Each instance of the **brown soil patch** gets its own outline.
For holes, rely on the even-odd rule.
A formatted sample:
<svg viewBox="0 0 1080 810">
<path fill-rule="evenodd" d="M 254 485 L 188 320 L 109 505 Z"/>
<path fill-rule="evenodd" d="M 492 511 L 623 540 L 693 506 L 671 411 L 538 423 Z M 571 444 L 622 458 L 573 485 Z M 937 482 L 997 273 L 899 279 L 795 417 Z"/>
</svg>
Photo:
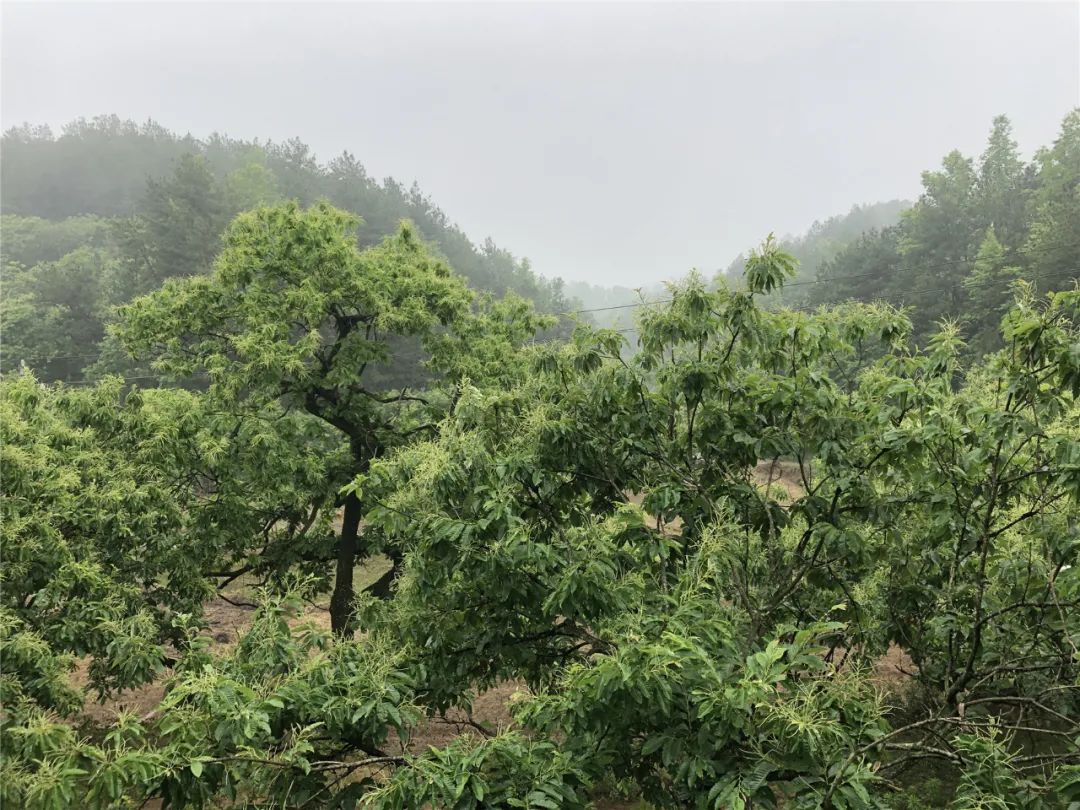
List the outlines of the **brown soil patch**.
<svg viewBox="0 0 1080 810">
<path fill-rule="evenodd" d="M 166 670 L 159 680 L 142 686 L 117 693 L 102 701 L 96 700 L 96 693 L 89 691 L 88 672 L 89 659 L 80 659 L 70 677 L 70 681 L 75 688 L 88 694 L 81 713 L 76 716 L 76 722 L 85 722 L 97 726 L 106 726 L 113 722 L 119 712 L 125 710 L 134 712 L 141 716 L 153 711 L 164 697 L 164 683 L 171 674 L 171 670 Z"/>
<path fill-rule="evenodd" d="M 897 691 L 909 685 L 918 669 L 914 662 L 904 649 L 894 644 L 890 646 L 886 653 L 875 662 L 873 674 L 870 679 L 877 685 L 889 691 Z"/>
<path fill-rule="evenodd" d="M 475 698 L 471 712 L 455 709 L 442 716 L 430 717 L 421 721 L 405 745 L 393 734 L 385 747 L 388 753 L 403 751 L 419 754 L 432 747 L 444 747 L 462 735 L 480 738 L 485 731 L 497 733 L 511 726 L 510 706 L 515 693 L 528 691 L 523 683 L 506 682 L 483 692 Z M 254 608 L 246 603 L 252 599 L 251 584 L 240 579 L 225 592 L 229 599 L 215 598 L 205 605 L 206 633 L 213 641 L 211 649 L 215 654 L 227 654 L 251 624 Z M 172 674 L 167 669 L 156 682 L 132 690 L 126 690 L 101 702 L 89 698 L 77 720 L 101 727 L 111 723 L 119 710 L 125 709 L 144 715 L 153 711 L 164 696 L 164 683 Z M 788 461 L 762 461 L 751 472 L 751 479 L 780 500 L 793 500 L 803 495 L 802 476 L 797 463 Z M 916 667 L 904 650 L 893 645 L 875 664 L 872 680 L 886 690 L 896 691 L 909 684 Z M 390 561 L 380 558 L 367 561 L 355 571 L 355 585 L 358 591 L 379 578 L 388 568 Z M 330 621 L 326 604 L 312 604 L 290 621 L 293 626 L 307 622 L 329 631 Z M 597 797 L 594 806 L 599 810 L 641 810 L 644 806 L 640 801 Z M 87 688 L 87 662 L 81 660 L 72 676 L 72 684 L 81 689 Z M 660 527 L 665 533 L 678 534 L 682 524 L 677 520 Z M 628 499 L 639 506 L 643 500 L 640 493 L 628 493 Z M 335 529 L 340 530 L 341 513 L 334 520 Z"/>
<path fill-rule="evenodd" d="M 760 461 L 752 471 L 752 480 L 760 486 L 765 487 L 770 495 L 774 495 L 780 500 L 792 501 L 804 494 L 802 475 L 799 466 L 796 462 L 788 461 L 774 460 L 772 461 Z"/>
<path fill-rule="evenodd" d="M 394 752 L 405 751 L 415 754 L 421 754 L 433 747 L 445 747 L 458 737 L 465 736 L 480 739 L 488 733 L 496 734 L 509 728 L 513 724 L 510 707 L 515 694 L 528 691 L 523 682 L 507 681 L 477 695 L 470 713 L 460 709 L 451 709 L 444 715 L 425 718 L 419 723 L 404 746 L 394 734 L 385 746 Z"/>
</svg>

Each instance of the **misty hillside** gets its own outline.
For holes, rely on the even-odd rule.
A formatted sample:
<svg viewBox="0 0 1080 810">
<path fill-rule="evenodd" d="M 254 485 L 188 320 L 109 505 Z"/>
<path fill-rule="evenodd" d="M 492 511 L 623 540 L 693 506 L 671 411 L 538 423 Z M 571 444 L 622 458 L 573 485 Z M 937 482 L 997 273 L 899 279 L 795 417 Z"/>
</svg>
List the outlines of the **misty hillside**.
<svg viewBox="0 0 1080 810">
<path fill-rule="evenodd" d="M 819 265 L 814 278 L 801 279 L 785 290 L 786 302 L 815 306 L 850 300 L 881 300 L 910 308 L 918 339 L 925 339 L 944 321 L 957 321 L 962 337 L 976 355 L 1000 347 L 999 326 L 1020 281 L 1041 292 L 1071 288 L 1080 274 L 1080 109 L 1065 115 L 1057 138 L 1027 162 L 1020 154 L 1006 116 L 994 118 L 984 149 L 978 156 L 966 156 L 955 150 L 944 156 L 940 168 L 922 173 L 923 194 L 895 223 L 866 231 Z"/>
<path fill-rule="evenodd" d="M 901 213 L 912 205 L 909 201 L 899 200 L 860 205 L 856 203 L 848 213 L 832 216 L 824 220 L 815 221 L 805 233 L 785 236 L 779 240 L 781 246 L 799 261 L 798 272 L 794 280 L 798 281 L 815 278 L 820 267 L 833 258 L 844 248 L 868 231 L 893 226 L 900 220 Z M 730 278 L 737 279 L 742 273 L 748 253 L 740 253 L 723 272 Z"/>
<path fill-rule="evenodd" d="M 133 372 L 105 336 L 113 307 L 158 288 L 165 279 L 209 271 L 226 224 L 239 211 L 289 198 L 306 205 L 321 198 L 361 216 L 360 246 L 374 245 L 407 218 L 473 287 L 501 296 L 512 292 L 532 301 L 541 312 L 585 311 L 586 320 L 623 331 L 631 351 L 636 341 L 635 319 L 641 302 L 664 300 L 667 288 L 659 281 L 637 289 L 544 279 L 524 260 L 489 240 L 477 246 L 415 185 L 407 189 L 393 179 L 375 181 L 350 153 L 321 164 L 299 139 L 280 143 L 238 140 L 218 135 L 203 140 L 177 135 L 152 122 L 140 125 L 110 116 L 72 122 L 58 137 L 45 128 L 25 126 L 4 133 L 2 175 L 5 369 L 25 362 L 48 379 L 76 380 L 110 371 Z M 769 296 L 772 305 L 803 307 L 844 301 L 881 299 L 910 307 L 920 341 L 944 318 L 962 318 L 965 337 L 981 352 L 997 346 L 997 324 L 1010 297 L 1009 282 L 1025 278 L 1040 289 L 1059 289 L 1069 284 L 1080 262 L 1077 188 L 1080 177 L 1080 111 L 1066 116 L 1058 139 L 1027 162 L 1020 156 L 1007 118 L 996 118 L 981 156 L 946 155 L 940 170 L 923 172 L 924 194 L 913 204 L 897 200 L 855 206 L 847 213 L 818 221 L 804 234 L 778 240 L 799 261 L 796 275 L 781 292 Z M 716 276 L 738 284 L 747 255 L 740 255 Z"/>
<path fill-rule="evenodd" d="M 239 210 L 280 199 L 294 199 L 305 205 L 323 198 L 364 218 L 360 244 L 372 244 L 395 229 L 402 218 L 409 219 L 475 287 L 499 294 L 512 291 L 531 299 L 545 312 L 564 308 L 559 282 L 541 279 L 521 260 L 489 240 L 477 246 L 415 184 L 407 188 L 392 178 L 379 181 L 369 176 L 360 161 L 347 152 L 327 162 L 319 162 L 306 144 L 296 138 L 283 142 L 235 139 L 218 133 L 204 140 L 174 133 L 152 121 L 142 124 L 112 116 L 101 116 L 91 120 L 77 119 L 55 134 L 47 127 L 23 125 L 3 133 L 0 201 L 4 214 L 55 220 L 88 215 L 110 219 L 137 218 L 157 232 L 167 228 L 167 217 L 178 230 L 181 224 L 192 226 L 188 237 L 202 240 L 188 267 L 160 267 L 157 273 L 163 277 L 204 265 L 225 222 Z"/>
<path fill-rule="evenodd" d="M 820 267 L 869 231 L 895 225 L 899 221 L 901 212 L 911 206 L 910 202 L 899 200 L 853 206 L 849 212 L 817 221 L 803 234 L 786 236 L 778 241 L 780 246 L 798 261 L 796 282 L 815 278 Z M 594 311 L 589 313 L 598 325 L 629 330 L 634 324 L 634 305 L 642 301 L 656 301 L 666 297 L 666 287 L 659 282 L 636 288 L 596 285 L 578 281 L 568 281 L 565 286 L 566 293 L 581 303 L 583 308 Z M 741 277 L 747 257 L 747 253 L 741 253 L 717 274 L 736 284 Z M 803 300 L 807 296 L 789 292 L 773 297 L 791 303 Z"/>
<path fill-rule="evenodd" d="M 768 297 L 772 306 L 807 308 L 850 301 L 884 301 L 910 310 L 917 342 L 923 343 L 943 322 L 955 322 L 970 351 L 977 356 L 1001 347 L 1000 322 L 1021 282 L 1040 292 L 1069 289 L 1080 275 L 1080 112 L 1080 108 L 1065 115 L 1057 138 L 1027 161 L 1020 154 L 1008 117 L 995 117 L 981 154 L 969 157 L 955 150 L 944 156 L 939 169 L 922 172 L 923 193 L 913 204 L 898 200 L 853 207 L 849 213 L 817 222 L 804 234 L 777 240 L 799 262 L 794 278 Z M 634 308 L 596 314 L 607 326 L 631 327 Z M 743 253 L 718 276 L 738 285 L 747 255 Z M 620 304 L 632 301 L 631 291 L 614 290 L 611 299 Z M 583 291 L 573 287 L 574 294 L 584 299 Z"/>
<path fill-rule="evenodd" d="M 220 134 L 203 140 L 172 132 L 153 122 L 138 124 L 111 116 L 75 120 L 56 135 L 46 127 L 22 126 L 4 132 L 0 206 L 3 212 L 2 262 L 6 272 L 4 369 L 26 363 L 48 379 L 80 380 L 89 365 L 95 372 L 133 371 L 106 342 L 106 328 L 113 307 L 157 288 L 164 280 L 209 271 L 226 224 L 240 211 L 290 198 L 306 205 L 322 198 L 364 219 L 357 236 L 361 246 L 371 246 L 395 231 L 404 218 L 412 221 L 424 239 L 476 288 L 500 296 L 511 292 L 532 301 L 541 312 L 563 312 L 571 307 L 559 281 L 541 278 L 522 260 L 489 239 L 477 246 L 415 184 L 407 189 L 391 178 L 376 182 L 348 152 L 322 164 L 298 138 L 282 143 L 237 140 Z"/>
<path fill-rule="evenodd" d="M 940 169 L 922 172 L 923 193 L 915 203 L 899 200 L 853 206 L 848 213 L 815 222 L 806 233 L 777 240 L 798 262 L 795 277 L 780 291 L 769 296 L 772 306 L 808 307 L 854 300 L 867 302 L 881 300 L 910 307 L 919 339 L 925 338 L 944 319 L 959 319 L 965 339 L 980 353 L 997 347 L 999 322 L 1012 296 L 1011 282 L 1025 280 L 1041 291 L 1068 288 L 1080 272 L 1080 111 L 1074 110 L 1064 117 L 1058 138 L 1026 162 L 1020 154 L 1007 117 L 994 119 L 983 152 L 975 157 L 953 151 L 943 157 Z M 565 289 L 589 308 L 614 307 L 591 314 L 598 324 L 624 330 L 632 337 L 637 301 L 665 298 L 661 285 L 638 289 L 570 283 Z M 733 259 L 716 277 L 739 284 L 748 252 Z"/>
</svg>

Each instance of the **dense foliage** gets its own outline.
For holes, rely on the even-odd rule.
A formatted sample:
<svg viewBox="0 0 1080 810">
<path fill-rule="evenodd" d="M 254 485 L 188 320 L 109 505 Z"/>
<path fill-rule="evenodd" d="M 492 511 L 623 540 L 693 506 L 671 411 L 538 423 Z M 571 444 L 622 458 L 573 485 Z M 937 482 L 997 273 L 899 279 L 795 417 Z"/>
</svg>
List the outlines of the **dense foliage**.
<svg viewBox="0 0 1080 810">
<path fill-rule="evenodd" d="M 539 693 L 520 718 L 555 736 L 593 776 L 630 777 L 658 807 L 771 805 L 782 794 L 797 806 L 869 807 L 888 776 L 927 756 L 964 768 L 965 790 L 986 784 L 996 770 L 1024 774 L 1024 807 L 1050 804 L 1076 772 L 1043 767 L 1077 760 L 1077 527 L 1077 293 L 1063 293 L 1042 306 L 1023 297 L 1003 325 L 1010 349 L 966 374 L 956 362 L 962 344 L 946 329 L 925 353 L 905 349 L 911 325 L 895 310 L 850 308 L 814 315 L 756 310 L 750 293 L 714 292 L 691 280 L 670 305 L 642 317 L 640 353 L 627 365 L 612 333 L 581 333 L 573 345 L 538 356 L 539 373 L 519 392 L 473 392 L 435 446 L 418 446 L 397 458 L 399 479 L 377 516 L 409 549 L 405 579 L 384 620 L 423 653 L 433 699 L 440 704 L 475 683 L 523 677 Z M 891 647 L 912 656 L 911 721 L 883 707 L 864 676 Z M 786 460 L 798 469 L 798 492 L 756 484 L 749 472 L 760 460 Z M 749 289 L 765 293 L 786 268 L 784 256 L 766 252 L 747 263 Z M 1038 740 L 1017 753 L 1019 733 Z M 989 764 L 974 755 L 982 747 L 997 757 Z"/>
<path fill-rule="evenodd" d="M 344 632 L 351 618 L 353 594 L 352 580 L 358 545 L 362 505 L 354 493 L 332 498 L 347 477 L 365 471 L 372 461 L 421 433 L 433 430 L 446 405 L 435 380 L 422 374 L 416 355 L 422 347 L 428 368 L 448 371 L 450 380 L 459 375 L 463 342 L 473 346 L 475 358 L 497 353 L 512 355 L 515 345 L 543 323 L 523 310 L 520 328 L 473 336 L 474 322 L 492 324 L 490 304 L 475 315 L 471 309 L 472 295 L 442 261 L 432 256 L 408 225 L 378 245 L 359 251 L 352 237 L 356 218 L 323 203 L 304 211 L 291 202 L 242 214 L 230 225 L 214 273 L 169 281 L 162 289 L 123 308 L 118 336 L 135 352 L 157 354 L 156 369 L 182 376 L 205 372 L 209 380 L 208 400 L 227 410 L 262 411 L 274 406 L 303 411 L 335 431 L 347 450 L 349 463 L 335 474 L 330 470 L 324 490 L 334 505 L 345 505 L 331 609 L 335 630 Z M 421 396 L 400 383 L 403 379 L 433 389 Z M 402 357 L 411 347 L 413 358 Z"/>
<path fill-rule="evenodd" d="M 568 341 L 528 342 L 547 322 L 522 301 L 478 298 L 407 228 L 364 250 L 351 237 L 356 219 L 326 204 L 257 207 L 232 222 L 212 272 L 173 281 L 122 309 L 113 337 L 161 374 L 206 376 L 203 390 L 139 389 L 114 378 L 89 388 L 44 385 L 27 372 L 2 379 L 4 586 L 0 609 L 2 801 L 22 807 L 136 807 L 153 798 L 170 807 L 585 807 L 616 786 L 658 807 L 870 807 L 919 806 L 1059 808 L 1080 799 L 1080 323 L 1080 290 L 1040 296 L 1021 282 L 1000 325 L 1004 349 L 974 363 L 953 324 L 919 347 L 906 314 L 885 304 L 851 304 L 811 313 L 760 306 L 795 273 L 795 260 L 770 240 L 749 257 L 739 286 L 711 285 L 694 276 L 639 313 L 637 353 L 626 357 L 620 333 L 582 325 Z M 449 744 L 412 752 L 403 745 L 426 718 L 468 708 L 482 689 L 518 682 L 511 728 L 474 726 Z M 201 605 L 222 584 L 245 574 L 261 582 L 260 608 L 235 647 L 213 650 Z M 84 697 L 69 678 L 78 663 L 100 695 L 156 681 L 165 691 L 155 710 L 97 726 L 76 723 Z M 425 346 L 423 389 L 367 382 L 411 339 Z M 357 594 L 352 587 L 353 562 L 378 552 L 391 559 L 390 572 Z M 333 634 L 303 619 L 304 601 L 332 590 Z M 877 675 L 889 657 L 902 659 L 903 680 L 887 686 Z"/>
<path fill-rule="evenodd" d="M 817 283 L 800 288 L 809 304 L 882 299 L 897 305 L 911 305 L 917 337 L 928 338 L 943 317 L 962 319 L 975 356 L 1002 346 L 998 326 L 1011 298 L 1007 282 L 1022 277 L 1042 290 L 1067 289 L 1080 270 L 1080 110 L 1075 109 L 1064 118 L 1059 135 L 1052 145 L 1038 151 L 1032 163 L 1023 162 L 1006 117 L 996 117 L 985 149 L 977 161 L 954 151 L 945 157 L 939 170 L 923 172 L 923 196 L 892 226 L 868 231 L 818 268 Z"/>
<path fill-rule="evenodd" d="M 0 804 L 28 808 L 381 808 L 590 808 L 614 792 L 653 808 L 974 808 L 1056 810 L 1080 806 L 1080 298 L 1075 269 L 1080 241 L 1080 113 L 1069 114 L 1057 142 L 1025 166 L 1000 118 L 979 165 L 953 154 L 898 223 L 851 240 L 867 221 L 894 217 L 896 205 L 860 209 L 796 242 L 768 239 L 742 263 L 740 278 L 691 276 L 619 315 L 635 325 L 557 327 L 563 292 L 490 243 L 478 251 L 420 196 L 371 182 L 348 155 L 320 168 L 303 146 L 200 141 L 106 119 L 52 134 L 22 129 L 4 135 L 4 366 L 0 384 L 0 520 Z M 207 605 L 232 597 L 239 581 L 255 605 L 234 646 L 215 647 Z M 137 690 L 159 690 L 151 710 L 90 716 L 86 704 Z M 516 690 L 498 729 L 472 719 L 472 705 L 491 688 Z M 464 717 L 446 744 L 410 744 L 426 726 Z M 326 601 L 330 628 L 311 620 Z M 939 294 L 910 301 L 917 284 Z"/>
</svg>

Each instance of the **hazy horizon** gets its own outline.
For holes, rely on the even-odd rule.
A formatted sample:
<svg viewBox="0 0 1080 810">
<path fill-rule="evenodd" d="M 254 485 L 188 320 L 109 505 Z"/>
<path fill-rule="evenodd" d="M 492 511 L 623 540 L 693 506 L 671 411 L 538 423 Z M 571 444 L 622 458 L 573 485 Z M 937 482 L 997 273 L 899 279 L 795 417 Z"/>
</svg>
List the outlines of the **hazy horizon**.
<svg viewBox="0 0 1080 810">
<path fill-rule="evenodd" d="M 1053 141 L 1062 116 L 1080 101 L 1080 4 L 696 4 L 684 5 L 32 4 L 3 5 L 2 127 L 27 122 L 60 127 L 72 119 L 112 113 L 204 137 L 215 131 L 246 139 L 303 139 L 323 162 L 348 149 L 373 175 L 417 183 L 475 242 L 489 236 L 517 254 L 529 257 L 538 273 L 592 284 L 634 286 L 682 274 L 694 266 L 711 273 L 770 232 L 797 233 L 856 204 L 919 196 L 919 174 L 953 148 L 978 156 L 995 114 L 1008 114 L 1024 156 Z"/>
</svg>

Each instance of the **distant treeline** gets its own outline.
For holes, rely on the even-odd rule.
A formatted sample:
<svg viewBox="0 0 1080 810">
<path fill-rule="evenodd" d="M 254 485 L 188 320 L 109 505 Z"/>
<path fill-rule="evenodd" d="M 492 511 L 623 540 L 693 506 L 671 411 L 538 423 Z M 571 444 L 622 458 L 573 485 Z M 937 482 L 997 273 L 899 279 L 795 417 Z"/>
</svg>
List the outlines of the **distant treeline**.
<svg viewBox="0 0 1080 810">
<path fill-rule="evenodd" d="M 320 164 L 305 144 L 295 139 L 281 143 L 237 140 L 218 134 L 205 139 L 177 135 L 154 123 L 138 124 L 110 116 L 72 122 L 58 137 L 47 128 L 22 126 L 3 134 L 0 194 L 4 280 L 2 369 L 28 364 L 43 378 L 75 381 L 109 372 L 150 374 L 129 364 L 106 336 L 106 325 L 115 306 L 157 288 L 165 279 L 209 271 L 226 225 L 238 211 L 288 198 L 307 204 L 322 198 L 363 217 L 360 246 L 375 244 L 407 218 L 473 287 L 501 296 L 511 292 L 531 300 L 543 312 L 601 308 L 589 316 L 599 325 L 622 329 L 633 345 L 638 301 L 663 299 L 665 290 L 655 285 L 641 291 L 543 279 L 523 260 L 489 240 L 477 246 L 415 185 L 407 189 L 393 179 L 375 181 L 349 152 Z M 1066 115 L 1058 138 L 1026 163 L 1020 156 L 1007 117 L 995 118 L 985 151 L 976 159 L 950 152 L 939 170 L 923 172 L 923 195 L 913 204 L 898 200 L 854 207 L 849 213 L 815 223 L 805 235 L 781 239 L 781 245 L 801 262 L 797 276 L 772 303 L 803 308 L 848 300 L 882 300 L 911 307 L 916 340 L 924 340 L 943 319 L 959 319 L 972 353 L 981 354 L 999 346 L 999 322 L 1012 296 L 1012 281 L 1025 280 L 1042 290 L 1065 288 L 1080 274 L 1080 109 Z M 741 255 L 719 276 L 737 279 L 745 259 Z"/>
<path fill-rule="evenodd" d="M 320 164 L 307 146 L 295 139 L 281 143 L 239 140 L 216 134 L 206 139 L 178 135 L 153 122 L 142 124 L 107 116 L 72 122 L 57 136 L 46 127 L 21 126 L 3 133 L 0 196 L 2 211 L 2 259 L 5 276 L 3 370 L 27 363 L 46 379 L 78 380 L 105 371 L 132 372 L 105 336 L 112 308 L 157 287 L 168 278 L 209 271 L 225 227 L 237 212 L 286 198 L 306 205 L 323 198 L 364 218 L 358 235 L 361 246 L 372 245 L 395 231 L 402 218 L 412 220 L 421 235 L 475 288 L 501 296 L 511 292 L 531 300 L 543 312 L 560 312 L 572 308 L 560 281 L 541 278 L 522 260 L 489 239 L 476 246 L 415 184 L 407 189 L 392 178 L 376 182 L 348 152 Z"/>
<path fill-rule="evenodd" d="M 915 204 L 900 213 L 897 223 L 867 230 L 820 264 L 813 276 L 806 274 L 784 291 L 784 304 L 817 306 L 852 299 L 862 301 L 879 300 L 910 306 L 917 339 L 925 339 L 942 320 L 957 319 L 972 352 L 980 354 L 1000 347 L 1000 322 L 1012 298 L 1012 283 L 1023 279 L 1042 291 L 1070 288 L 1080 274 L 1080 109 L 1066 115 L 1054 144 L 1037 151 L 1032 162 L 1021 160 L 1007 117 L 995 117 L 985 150 L 977 160 L 954 151 L 946 155 L 939 170 L 922 172 L 923 193 Z"/>
<path fill-rule="evenodd" d="M 785 236 L 779 240 L 779 247 L 799 260 L 795 284 L 815 278 L 820 268 L 866 232 L 893 225 L 898 222 L 902 211 L 911 205 L 909 201 L 893 200 L 863 205 L 854 205 L 848 213 L 815 222 L 806 233 L 798 236 Z M 566 284 L 567 293 L 581 302 L 584 308 L 599 310 L 590 313 L 596 324 L 636 334 L 635 322 L 638 303 L 661 301 L 669 295 L 664 283 L 656 282 L 637 288 L 618 286 L 608 287 L 572 281 Z M 747 255 L 741 252 L 719 275 L 733 282 L 742 278 Z M 793 295 L 793 290 L 771 295 L 773 302 L 802 301 L 805 296 Z"/>
<path fill-rule="evenodd" d="M 780 239 L 780 246 L 799 261 L 798 273 L 793 282 L 797 283 L 815 278 L 822 267 L 837 256 L 842 250 L 867 232 L 892 226 L 899 222 L 902 212 L 911 206 L 911 201 L 896 200 L 853 206 L 848 213 L 817 221 L 803 234 L 796 236 L 786 236 Z M 741 278 L 747 254 L 740 254 L 728 266 L 724 272 L 729 277 L 735 279 Z"/>
<path fill-rule="evenodd" d="M 1007 116 L 995 117 L 985 150 L 976 160 L 954 151 L 946 155 L 939 170 L 922 172 L 923 193 L 915 203 L 899 200 L 854 206 L 848 213 L 816 222 L 805 234 L 780 238 L 779 246 L 799 260 L 798 274 L 781 290 L 769 295 L 770 306 L 809 308 L 852 300 L 867 302 L 877 300 L 908 307 L 915 326 L 914 339 L 923 344 L 942 321 L 957 321 L 971 354 L 977 356 L 1001 347 L 1000 321 L 1013 297 L 1014 282 L 1025 281 L 1043 292 L 1071 287 L 1080 273 L 1080 109 L 1066 114 L 1056 141 L 1037 151 L 1030 163 L 1021 159 Z M 634 343 L 639 302 L 664 300 L 668 294 L 661 284 L 638 289 L 570 283 L 566 290 L 586 306 L 603 308 L 591 315 L 597 324 L 622 330 Z M 741 254 L 716 276 L 727 283 L 740 284 L 746 256 Z"/>
</svg>

